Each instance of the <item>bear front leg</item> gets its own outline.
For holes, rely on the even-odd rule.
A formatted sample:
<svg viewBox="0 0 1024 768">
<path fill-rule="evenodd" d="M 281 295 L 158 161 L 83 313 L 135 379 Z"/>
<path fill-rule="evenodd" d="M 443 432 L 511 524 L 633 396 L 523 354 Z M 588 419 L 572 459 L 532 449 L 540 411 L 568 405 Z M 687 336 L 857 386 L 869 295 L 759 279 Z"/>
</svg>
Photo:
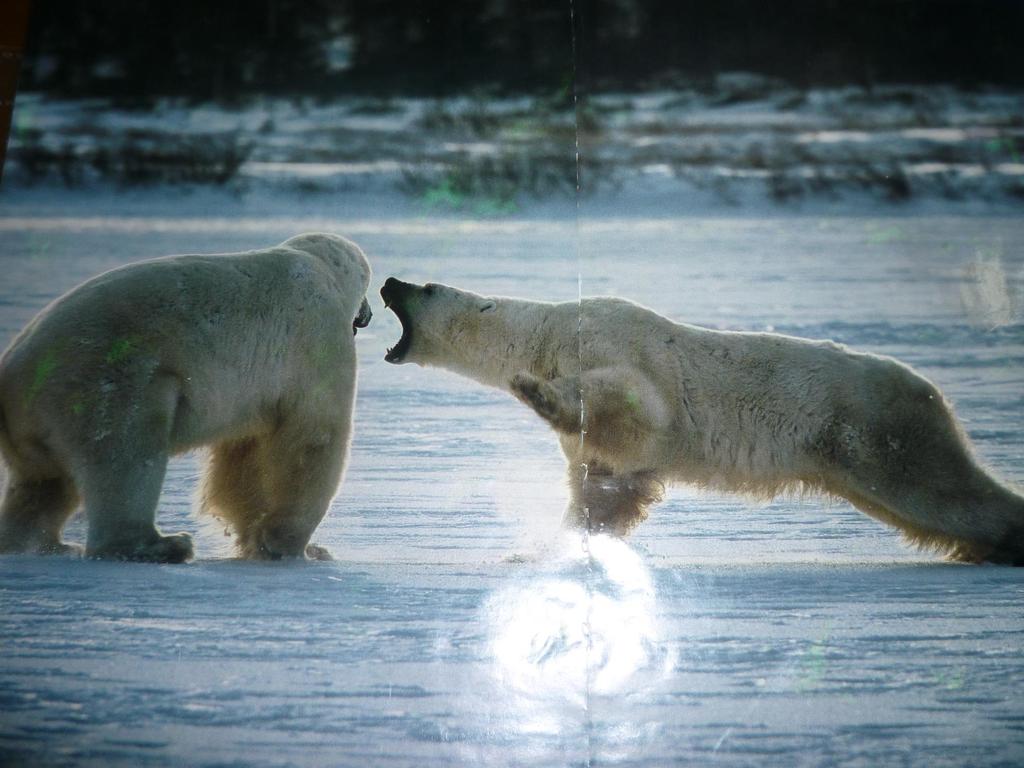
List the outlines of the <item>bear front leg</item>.
<svg viewBox="0 0 1024 768">
<path fill-rule="evenodd" d="M 578 433 L 582 426 L 582 416 L 579 377 L 564 377 L 546 381 L 524 371 L 514 376 L 510 383 L 511 392 L 521 401 L 530 407 L 557 431 L 564 433 Z"/>
<path fill-rule="evenodd" d="M 237 528 L 239 547 L 243 556 L 254 559 L 306 558 L 317 560 L 331 560 L 331 555 L 325 547 L 310 543 L 310 538 L 325 515 L 336 492 L 343 473 L 347 447 L 347 429 L 307 424 L 281 430 L 265 440 L 259 455 L 265 497 L 259 509 L 250 509 L 234 517 Z"/>
<path fill-rule="evenodd" d="M 515 375 L 510 383 L 510 389 L 517 398 L 528 405 L 562 435 L 580 435 L 583 453 L 595 453 L 605 459 L 607 464 L 631 471 L 640 471 L 653 466 L 660 456 L 657 446 L 671 422 L 669 410 L 654 386 L 643 376 L 624 368 L 608 367 L 588 371 L 579 376 L 558 377 L 547 382 L 526 372 Z"/>
<path fill-rule="evenodd" d="M 626 535 L 647 517 L 648 507 L 661 501 L 664 493 L 664 484 L 652 472 L 636 472 L 616 474 L 602 465 L 592 462 L 587 465 L 571 465 L 569 471 L 570 501 L 563 520 L 563 527 L 586 530 L 591 533 L 605 533 L 621 537 Z"/>
</svg>

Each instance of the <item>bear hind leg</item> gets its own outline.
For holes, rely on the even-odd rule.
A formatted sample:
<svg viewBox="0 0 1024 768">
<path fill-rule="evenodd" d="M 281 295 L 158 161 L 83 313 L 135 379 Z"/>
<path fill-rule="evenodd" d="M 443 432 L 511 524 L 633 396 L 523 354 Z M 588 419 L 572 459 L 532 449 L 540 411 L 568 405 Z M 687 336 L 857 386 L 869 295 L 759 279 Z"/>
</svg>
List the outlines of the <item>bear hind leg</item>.
<svg viewBox="0 0 1024 768">
<path fill-rule="evenodd" d="M 63 542 L 61 536 L 65 523 L 78 504 L 78 497 L 71 479 L 63 476 L 37 479 L 21 478 L 11 473 L 0 510 L 0 553 L 25 552 L 37 552 L 43 554 L 58 554 L 81 553 L 81 547 Z"/>
<path fill-rule="evenodd" d="M 980 468 L 972 468 L 970 476 L 964 477 L 959 487 L 947 487 L 937 491 L 921 485 L 888 487 L 878 483 L 860 488 L 845 486 L 832 492 L 845 498 L 861 511 L 900 530 L 909 542 L 924 549 L 945 553 L 949 559 L 960 562 L 975 563 L 987 562 L 1024 565 L 1024 500 L 986 476 Z"/>
<path fill-rule="evenodd" d="M 78 482 L 84 502 L 88 522 L 87 557 L 145 562 L 179 563 L 191 559 L 193 552 L 191 537 L 186 533 L 163 535 L 156 526 L 155 517 L 168 459 L 166 450 L 147 450 L 140 444 L 135 452 L 115 457 L 105 456 L 104 461 L 90 464 L 80 469 Z"/>
<path fill-rule="evenodd" d="M 88 522 L 87 557 L 145 562 L 178 563 L 191 559 L 193 552 L 191 537 L 186 533 L 163 535 L 155 525 L 156 511 L 167 463 L 167 455 L 137 460 L 114 474 L 109 465 L 91 468 L 85 472 L 82 490 Z"/>
<path fill-rule="evenodd" d="M 193 554 L 192 539 L 187 533 L 163 535 L 154 522 L 170 453 L 172 432 L 179 402 L 179 387 L 173 376 L 159 375 L 141 382 L 129 378 L 119 385 L 133 406 L 105 420 L 103 430 L 87 444 L 75 446 L 74 455 L 84 458 L 70 470 L 83 500 L 88 522 L 86 556 L 99 558 L 148 562 L 177 563 L 191 559 Z"/>
</svg>

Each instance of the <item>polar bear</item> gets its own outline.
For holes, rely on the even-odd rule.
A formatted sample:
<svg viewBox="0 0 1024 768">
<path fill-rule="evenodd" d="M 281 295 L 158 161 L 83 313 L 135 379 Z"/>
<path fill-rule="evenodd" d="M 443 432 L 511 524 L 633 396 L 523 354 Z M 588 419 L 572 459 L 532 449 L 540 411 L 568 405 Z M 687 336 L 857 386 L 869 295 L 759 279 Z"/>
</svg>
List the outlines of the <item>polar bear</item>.
<svg viewBox="0 0 1024 768">
<path fill-rule="evenodd" d="M 911 542 L 962 561 L 1024 564 L 1024 498 L 992 478 L 978 463 L 946 400 L 934 385 L 895 359 L 856 352 L 830 341 L 812 341 L 770 333 L 722 332 L 675 323 L 637 304 L 614 298 L 588 298 L 578 302 L 555 304 L 482 296 L 439 284 L 416 285 L 389 278 L 380 292 L 402 324 L 402 336 L 385 360 L 441 367 L 514 394 L 555 428 L 568 463 L 571 498 L 565 523 L 623 535 L 646 517 L 647 506 L 660 500 L 666 483 L 681 482 L 768 498 L 782 492 L 812 490 L 844 498 L 862 511 L 901 530 Z"/>
<path fill-rule="evenodd" d="M 62 527 L 81 499 L 87 516 L 87 557 L 180 563 L 192 557 L 192 541 L 187 534 L 162 535 L 155 525 L 155 514 L 169 455 L 210 445 L 200 496 L 201 507 L 233 528 L 240 555 L 251 558 L 328 557 L 325 549 L 307 544 L 337 489 L 347 459 L 356 375 L 354 329 L 366 326 L 372 316 L 365 296 L 371 269 L 358 245 L 332 234 L 303 234 L 269 249 L 235 254 L 173 256 L 133 264 L 101 274 L 54 301 L 26 326 L 0 359 L 0 448 L 9 473 L 0 513 L 0 552 L 68 552 L 78 548 L 61 542 Z"/>
</svg>

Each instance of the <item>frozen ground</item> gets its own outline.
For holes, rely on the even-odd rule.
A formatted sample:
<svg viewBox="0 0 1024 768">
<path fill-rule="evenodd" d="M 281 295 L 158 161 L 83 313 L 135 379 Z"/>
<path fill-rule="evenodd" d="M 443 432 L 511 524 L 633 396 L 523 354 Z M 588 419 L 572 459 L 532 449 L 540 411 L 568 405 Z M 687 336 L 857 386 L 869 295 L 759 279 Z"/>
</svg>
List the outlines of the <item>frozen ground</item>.
<svg viewBox="0 0 1024 768">
<path fill-rule="evenodd" d="M 584 543 L 556 531 L 565 497 L 557 443 L 539 421 L 509 397 L 444 373 L 382 363 L 399 325 L 373 295 L 375 320 L 358 338 L 361 368 L 356 430 L 347 480 L 316 537 L 336 555 L 335 563 L 254 564 L 233 561 L 223 532 L 196 522 L 188 510 L 199 459 L 189 455 L 173 462 L 159 513 L 162 527 L 196 533 L 198 561 L 169 567 L 10 556 L 0 560 L 0 764 L 128 766 L 720 765 L 1009 766 L 1024 763 L 1024 569 L 951 565 L 905 547 L 894 534 L 846 506 L 806 498 L 763 505 L 676 489 L 626 544 L 599 537 Z M 293 196 L 265 200 L 153 190 L 141 195 L 9 189 L 0 193 L 0 334 L 4 343 L 46 302 L 95 272 L 138 258 L 175 252 L 235 250 L 274 243 L 305 229 L 328 229 L 356 237 L 372 258 L 378 286 L 387 275 L 444 281 L 482 291 L 570 301 L 582 292 L 628 296 L 676 319 L 723 328 L 774 329 L 896 355 L 937 381 L 952 398 L 981 456 L 1005 479 L 1024 483 L 1024 332 L 1019 315 L 1024 267 L 1024 222 L 1018 217 L 948 215 L 676 217 L 625 216 L 609 200 L 584 200 L 579 218 L 553 216 L 549 207 L 498 220 L 424 216 L 405 199 L 382 197 L 379 205 Z M 82 537 L 81 520 L 67 534 Z"/>
</svg>

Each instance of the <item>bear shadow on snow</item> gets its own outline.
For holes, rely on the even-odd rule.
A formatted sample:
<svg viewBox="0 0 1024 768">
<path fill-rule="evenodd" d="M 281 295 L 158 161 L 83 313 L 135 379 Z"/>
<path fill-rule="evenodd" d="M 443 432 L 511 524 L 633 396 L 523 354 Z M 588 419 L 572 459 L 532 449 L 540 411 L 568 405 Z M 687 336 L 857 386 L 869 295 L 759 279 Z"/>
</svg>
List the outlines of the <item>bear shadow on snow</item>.
<svg viewBox="0 0 1024 768">
<path fill-rule="evenodd" d="M 0 552 L 65 552 L 78 548 L 61 540 L 63 526 L 81 500 L 88 523 L 86 556 L 177 563 L 193 557 L 189 534 L 163 535 L 155 525 L 156 509 L 169 456 L 202 446 L 210 447 L 200 492 L 200 509 L 222 519 L 236 534 L 239 553 L 248 558 L 330 557 L 326 550 L 308 541 L 326 512 L 343 474 L 350 440 L 356 371 L 354 332 L 372 317 L 365 297 L 371 270 L 359 246 L 334 234 L 304 234 L 271 248 L 236 254 L 172 256 L 133 264 L 99 275 L 57 299 L 32 320 L 0 358 L 0 448 L 9 473 L 0 513 Z"/>
</svg>

